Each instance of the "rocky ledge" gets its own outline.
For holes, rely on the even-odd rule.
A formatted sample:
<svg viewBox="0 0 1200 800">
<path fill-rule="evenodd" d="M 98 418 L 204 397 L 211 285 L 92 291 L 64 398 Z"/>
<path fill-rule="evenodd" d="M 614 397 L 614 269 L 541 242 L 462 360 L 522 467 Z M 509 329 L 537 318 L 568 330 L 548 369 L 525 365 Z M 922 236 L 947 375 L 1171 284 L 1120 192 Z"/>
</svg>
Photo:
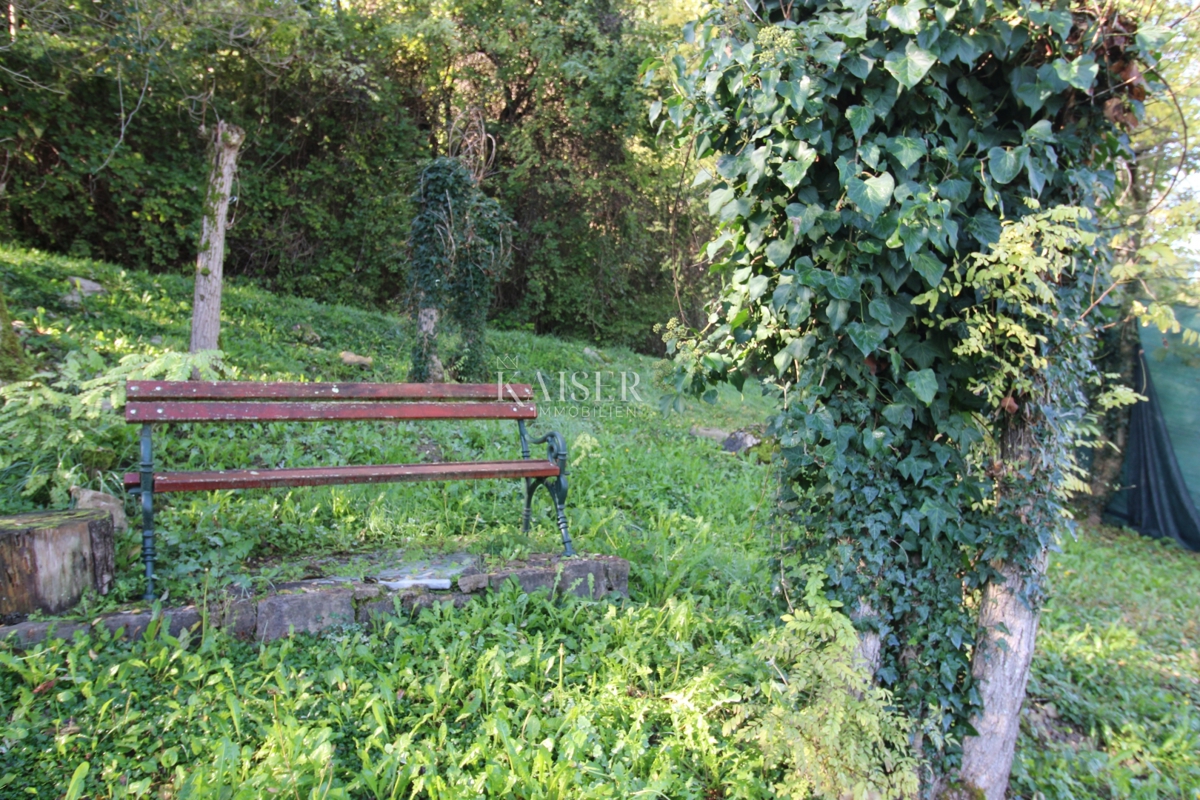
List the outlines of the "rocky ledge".
<svg viewBox="0 0 1200 800">
<path fill-rule="evenodd" d="M 552 555 L 536 555 L 495 568 L 468 567 L 453 580 L 382 580 L 362 582 L 331 578 L 284 583 L 262 597 L 224 599 L 207 607 L 208 623 L 244 640 L 269 641 L 296 633 L 316 633 L 331 627 L 369 623 L 381 618 L 406 614 L 436 603 L 451 603 L 458 607 L 487 591 L 497 589 L 511 579 L 525 592 L 544 591 L 596 599 L 608 595 L 628 595 L 629 562 L 613 556 L 563 557 Z M 9 641 L 17 647 L 29 647 L 51 638 L 71 639 L 75 633 L 100 628 L 127 638 L 142 636 L 154 625 L 156 631 L 164 626 L 173 637 L 200 626 L 205 616 L 195 605 L 177 608 L 137 609 L 102 615 L 90 621 L 65 619 L 30 621 L 0 627 L 0 641 Z"/>
</svg>

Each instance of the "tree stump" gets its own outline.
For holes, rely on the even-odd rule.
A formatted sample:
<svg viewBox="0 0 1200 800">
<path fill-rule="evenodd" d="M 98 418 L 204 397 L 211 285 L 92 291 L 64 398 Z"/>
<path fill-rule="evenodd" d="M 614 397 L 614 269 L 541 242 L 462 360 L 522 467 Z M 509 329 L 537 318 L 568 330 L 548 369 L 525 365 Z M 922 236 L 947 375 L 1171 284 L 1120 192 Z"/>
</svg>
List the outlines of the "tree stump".
<svg viewBox="0 0 1200 800">
<path fill-rule="evenodd" d="M 86 589 L 94 589 L 101 594 L 107 594 L 112 583 L 115 570 L 115 558 L 112 515 L 103 509 L 77 509 L 0 517 L 0 615 L 27 613 L 37 610 L 49 613 L 59 613 L 75 605 Z"/>
</svg>

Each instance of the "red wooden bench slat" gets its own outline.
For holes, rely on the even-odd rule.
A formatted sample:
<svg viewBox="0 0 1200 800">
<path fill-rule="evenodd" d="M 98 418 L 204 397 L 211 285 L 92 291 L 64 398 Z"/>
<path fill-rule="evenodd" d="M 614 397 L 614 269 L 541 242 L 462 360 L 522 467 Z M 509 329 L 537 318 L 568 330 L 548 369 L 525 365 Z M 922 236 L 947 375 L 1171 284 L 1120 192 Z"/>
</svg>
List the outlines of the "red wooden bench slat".
<svg viewBox="0 0 1200 800">
<path fill-rule="evenodd" d="M 553 477 L 559 474 L 558 466 L 546 460 L 523 460 L 515 460 L 473 463 L 441 463 L 394 465 L 354 466 L 268 470 L 236 470 L 205 472 L 161 472 L 154 475 L 154 493 L 197 491 L 224 489 L 336 485 L 356 483 L 371 483 L 460 480 L 499 478 Z M 127 490 L 140 486 L 140 473 L 126 473 L 123 480 Z"/>
<path fill-rule="evenodd" d="M 537 415 L 536 405 L 516 402 L 321 402 L 315 403 L 268 401 L 203 401 L 191 402 L 166 401 L 162 402 L 127 402 L 125 412 L 126 422 L 198 422 L 273 421 L 490 419 L 535 419 Z"/>
<path fill-rule="evenodd" d="M 297 383 L 215 382 L 181 381 L 129 381 L 126 388 L 127 400 L 182 400 L 186 401 L 219 400 L 370 400 L 527 400 L 533 397 L 532 386 L 527 384 L 504 384 L 502 398 L 498 384 L 450 384 L 440 383 L 418 384 L 336 383 Z"/>
</svg>

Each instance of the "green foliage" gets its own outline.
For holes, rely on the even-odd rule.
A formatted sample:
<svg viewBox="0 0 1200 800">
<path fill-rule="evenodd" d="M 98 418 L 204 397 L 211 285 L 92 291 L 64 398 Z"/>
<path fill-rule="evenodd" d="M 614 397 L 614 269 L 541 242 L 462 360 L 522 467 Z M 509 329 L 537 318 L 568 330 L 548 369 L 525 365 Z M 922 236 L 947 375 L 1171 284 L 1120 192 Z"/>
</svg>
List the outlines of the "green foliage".
<svg viewBox="0 0 1200 800">
<path fill-rule="evenodd" d="M 40 646 L 22 655 L 0 649 L 0 742 L 0 788 L 25 787 L 60 794 L 74 771 L 89 796 L 137 796 L 146 792 L 191 798 L 258 797 L 265 795 L 386 798 L 410 796 L 629 797 L 645 792 L 680 798 L 774 796 L 771 783 L 785 778 L 739 730 L 746 720 L 776 711 L 772 668 L 761 650 L 762 620 L 728 605 L 716 594 L 686 592 L 661 604 L 553 602 L 544 593 L 528 597 L 512 587 L 460 610 L 444 607 L 367 630 L 353 627 L 323 639 L 304 637 L 260 645 L 233 642 L 211 631 L 179 642 L 154 629 L 132 644 L 98 635 Z M 817 592 L 809 623 L 786 633 L 794 652 L 816 652 L 811 689 L 793 688 L 786 710 L 832 720 L 853 716 L 855 746 L 868 749 L 886 744 L 865 727 L 897 728 L 881 697 L 856 700 L 845 692 L 823 694 L 820 684 L 843 675 L 835 666 L 853 650 Z M 828 770 L 818 796 L 835 797 L 853 788 L 846 775 L 862 774 L 862 786 L 876 788 L 864 753 L 830 751 L 820 765 L 796 764 L 798 771 Z"/>
<path fill-rule="evenodd" d="M 671 565 L 645 573 L 649 594 L 664 600 L 688 582 L 713 581 L 697 539 L 746 526 L 743 509 L 765 502 L 764 468 L 732 459 L 713 460 L 711 446 L 686 434 L 691 424 L 721 425 L 731 430 L 762 420 L 769 407 L 761 402 L 743 404 L 727 389 L 732 406 L 717 409 L 690 404 L 681 418 L 649 425 L 658 396 L 651 377 L 653 361 L 618 348 L 603 351 L 605 403 L 572 401 L 570 377 L 594 386 L 597 365 L 578 346 L 547 337 L 492 330 L 487 335 L 506 378 L 535 384 L 541 418 L 530 425 L 533 437 L 554 429 L 566 436 L 575 462 L 570 498 L 572 531 L 582 548 Z M 161 583 L 174 600 L 194 599 L 204 583 L 250 585 L 302 575 L 307 566 L 330 556 L 401 547 L 440 549 L 463 546 L 484 551 L 518 533 L 523 490 L 519 482 L 488 481 L 167 495 L 157 499 Z M 104 365 L 85 369 L 87 377 L 118 367 L 122 359 L 149 360 L 187 349 L 192 288 L 186 277 L 127 272 L 110 265 L 0 247 L 0 275 L 35 370 L 57 376 L 71 351 L 92 352 Z M 406 381 L 414 331 L 411 322 L 391 316 L 270 294 L 232 277 L 223 297 L 223 368 L 227 377 L 240 380 Z M 166 470 L 420 462 L 433 446 L 447 460 L 506 459 L 520 454 L 513 423 L 451 422 L 238 425 L 179 425 L 155 439 L 156 462 Z M 49 489 L 23 495 L 31 460 L 42 465 L 40 475 L 62 470 L 62 483 L 112 491 L 138 462 L 136 427 L 125 424 L 117 410 L 75 423 L 83 438 L 61 454 L 56 447 L 18 447 L 18 440 L 0 438 L 0 458 L 20 466 L 0 475 L 0 512 L 14 513 L 50 505 Z M 558 533 L 548 506 L 535 503 L 535 525 L 523 546 L 554 552 Z M 77 307 L 64 302 L 69 276 L 89 277 L 107 288 Z M 119 592 L 103 601 L 110 604 L 141 596 L 136 564 L 129 565 Z M 346 349 L 375 359 L 371 369 L 344 365 L 337 354 Z M 620 403 L 620 372 L 642 394 Z M 73 423 L 57 417 L 44 423 L 65 434 Z M 635 534 L 638 529 L 665 535 L 649 545 Z M 351 558 L 343 568 L 350 575 L 364 567 Z M 559 375 L 565 372 L 567 389 L 560 400 Z"/>
<path fill-rule="evenodd" d="M 195 260 L 208 164 L 201 128 L 220 116 L 246 129 L 227 245 L 227 274 L 251 274 L 286 291 L 348 301 L 380 303 L 399 294 L 402 279 L 394 256 L 402 246 L 415 160 L 422 155 L 416 111 L 406 97 L 415 65 L 404 57 L 417 30 L 403 20 L 390 21 L 352 7 L 333 14 L 302 2 L 176 5 L 154 2 L 103 4 L 49 3 L 23 9 L 19 35 L 6 52 L 0 84 L 7 110 L 0 122 L 8 179 L 3 197 L 11 235 L 40 248 L 114 260 L 132 268 L 174 269 Z"/>
<path fill-rule="evenodd" d="M 409 281 L 404 255 L 421 164 L 448 152 L 450 122 L 465 108 L 482 108 L 498 150 L 490 191 L 515 223 L 513 268 L 497 287 L 494 311 L 504 326 L 659 350 L 649 330 L 676 308 L 698 306 L 706 281 L 672 280 L 690 261 L 693 227 L 703 228 L 676 153 L 655 148 L 644 112 L 648 93 L 637 83 L 637 66 L 674 35 L 662 23 L 674 6 L 635 0 L 562 0 L 536 7 L 522 0 L 347 4 L 262 0 L 176 4 L 153 0 L 83 4 L 55 1 L 21 5 L 16 41 L 4 43 L 0 87 L 6 113 L 0 116 L 0 236 L 51 251 L 111 260 L 130 268 L 176 273 L 195 258 L 207 167 L 200 127 L 223 118 L 245 129 L 226 251 L 226 275 L 248 276 L 279 291 L 331 301 L 378 307 L 403 300 Z"/>
<path fill-rule="evenodd" d="M 759 743 L 768 765 L 785 767 L 784 778 L 775 788 L 779 796 L 795 798 L 833 797 L 849 788 L 855 796 L 868 796 L 873 791 L 889 797 L 912 797 L 918 789 L 917 764 L 910 747 L 910 725 L 900 717 L 882 716 L 873 710 L 880 704 L 890 703 L 890 695 L 863 678 L 862 665 L 853 662 L 859 639 L 851 621 L 825 599 L 825 580 L 819 569 L 811 569 L 804 590 L 804 606 L 783 617 L 784 625 L 765 640 L 763 652 L 778 672 L 779 681 L 772 686 L 778 699 L 747 733 Z M 813 648 L 812 641 L 825 642 L 825 647 Z"/>
<path fill-rule="evenodd" d="M 18 337 L 12 327 L 12 321 L 8 310 L 7 303 L 2 291 L 0 291 L 0 381 L 11 381 L 23 377 L 27 370 L 23 351 Z"/>
<path fill-rule="evenodd" d="M 722 227 L 707 251 L 725 284 L 704 331 L 668 330 L 668 347 L 678 355 L 677 390 L 699 392 L 711 383 L 761 376 L 776 387 L 782 408 L 771 427 L 780 435 L 788 506 L 799 522 L 797 552 L 826 558 L 834 596 L 883 639 L 881 678 L 922 725 L 918 741 L 939 769 L 953 765 L 957 745 L 979 700 L 968 665 L 975 636 L 972 597 L 1005 561 L 1025 568 L 1064 531 L 1060 491 L 1071 482 L 1072 451 L 1083 412 L 1082 381 L 1092 374 L 1086 296 L 1077 272 L 1081 243 L 1094 241 L 1087 212 L 1065 208 L 1027 217 L 1038 205 L 1093 208 L 1116 182 L 1110 160 L 1128 146 L 1101 109 L 1083 102 L 1086 92 L 1104 94 L 1126 109 L 1123 78 L 1100 65 L 1138 57 L 1135 49 L 1103 35 L 1115 16 L 1080 14 L 1033 2 L 896 5 L 880 15 L 866 2 L 727 3 L 694 27 L 698 53 L 672 61 L 674 122 L 699 156 L 716 161 L 708 206 Z M 1103 258 L 1088 264 L 1104 274 Z"/>
<path fill-rule="evenodd" d="M 0 795 L 28 786 L 61 797 L 78 774 L 83 796 L 124 797 L 187 787 L 191 797 L 289 794 L 298 787 L 386 798 L 397 782 L 425 780 L 428 794 L 478 794 L 474 781 L 502 781 L 526 764 L 511 793 L 627 796 L 654 786 L 672 796 L 768 797 L 811 786 L 902 786 L 909 723 L 880 707 L 888 695 L 873 690 L 859 699 L 846 688 L 865 687 L 863 674 L 850 671 L 852 627 L 808 569 L 797 588 L 775 581 L 773 532 L 763 528 L 773 501 L 773 467 L 729 456 L 685 431 L 694 423 L 734 429 L 763 418 L 772 404 L 721 387 L 709 405 L 677 397 L 681 413 L 658 419 L 648 360 L 607 348 L 605 369 L 640 370 L 646 403 L 630 414 L 583 419 L 587 404 L 541 402 L 542 424 L 562 430 L 573 446 L 571 520 L 581 545 L 632 560 L 631 599 L 618 603 L 555 603 L 507 592 L 486 604 L 404 619 L 385 629 L 251 646 L 212 633 L 177 643 L 155 631 L 131 644 L 94 636 L 19 653 L 0 647 Z M 1194 779 L 1195 673 L 1195 557 L 1137 537 L 1083 537 L 1051 562 L 1052 589 L 1030 691 L 1036 707 L 1020 743 L 1013 788 L 1058 799 L 1104 796 L 1177 797 Z M 319 556 L 358 549 L 439 547 L 465 531 L 484 553 L 555 549 L 555 526 L 544 520 L 527 538 L 503 523 L 520 504 L 520 487 L 486 483 L 162 496 L 164 582 L 174 599 L 204 600 L 237 576 L 277 580 L 301 575 L 238 563 L 247 556 Z M 38 372 L 51 372 L 66 353 L 87 347 L 110 366 L 135 353 L 151 358 L 187 345 L 190 283 L 181 277 L 124 272 L 108 265 L 0 247 L 0 275 Z M 393 317 L 266 294 L 235 279 L 227 285 L 224 369 L 245 379 L 355 379 L 335 354 L 345 348 L 376 357 L 372 380 L 404 380 L 409 340 Z M 486 424 L 362 425 L 179 426 L 158 441 L 167 466 L 327 463 L 338 457 L 415 460 L 421 433 L 432 437 L 450 458 L 512 455 L 513 436 Z M 590 369 L 580 347 L 546 337 L 492 331 L 493 346 L 522 372 Z M 98 280 L 109 290 L 77 308 L 61 304 L 71 274 Z M 119 566 L 118 598 L 140 598 L 136 558 Z M 1039 733 L 1045 704 L 1053 704 L 1068 726 Z M 111 468 L 117 472 L 136 462 L 132 425 L 130 435 Z M 11 491 L 0 498 L 6 510 L 22 510 Z M 789 590 L 795 607 L 781 608 L 780 588 Z M 132 535 L 117 550 L 138 550 Z"/>
<path fill-rule="evenodd" d="M 455 366 L 456 377 L 465 382 L 483 382 L 489 375 L 484 334 L 494 284 L 506 271 L 511 260 L 511 221 L 496 202 L 482 193 L 474 178 L 458 158 L 438 158 L 422 170 L 413 202 L 419 210 L 412 223 L 409 247 L 410 305 L 416 315 L 428 308 L 443 315 L 448 310 L 450 319 L 456 322 L 462 338 L 461 354 Z M 421 328 L 412 355 L 411 381 L 428 382 L 432 360 L 437 357 L 437 328 L 427 331 Z"/>
<path fill-rule="evenodd" d="M 0 461 L 0 472 L 6 476 L 6 488 L 19 489 L 22 498 L 37 498 L 59 508 L 68 504 L 70 486 L 95 478 L 104 490 L 120 495 L 123 490 L 120 481 L 106 486 L 110 471 L 116 466 L 118 452 L 126 449 L 133 437 L 131 429 L 118 413 L 124 406 L 126 380 L 190 380 L 194 371 L 207 381 L 220 377 L 220 351 L 197 354 L 166 352 L 157 356 L 134 354 L 123 357 L 117 365 L 108 369 L 102 356 L 93 350 L 71 351 L 55 372 L 39 372 L 27 379 L 0 387 L 0 436 L 5 440 L 4 455 Z"/>
</svg>

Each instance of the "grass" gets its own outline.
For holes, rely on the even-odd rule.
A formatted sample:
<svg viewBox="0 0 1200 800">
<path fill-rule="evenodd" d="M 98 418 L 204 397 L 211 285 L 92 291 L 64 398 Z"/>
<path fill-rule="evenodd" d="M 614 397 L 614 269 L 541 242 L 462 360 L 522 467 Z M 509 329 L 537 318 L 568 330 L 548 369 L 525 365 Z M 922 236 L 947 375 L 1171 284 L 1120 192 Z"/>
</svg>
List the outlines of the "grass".
<svg viewBox="0 0 1200 800">
<path fill-rule="evenodd" d="M 733 428 L 761 422 L 771 408 L 765 400 L 727 391 L 718 407 L 690 403 L 684 414 L 660 417 L 653 360 L 622 349 L 607 350 L 523 333 L 494 332 L 490 337 L 495 362 L 507 379 L 535 383 L 541 417 L 530 427 L 533 437 L 553 428 L 565 435 L 571 454 L 570 518 L 575 538 L 586 551 L 650 557 L 638 531 L 668 529 L 683 542 L 711 528 L 746 528 L 743 510 L 764 504 L 771 471 L 754 460 L 718 455 L 716 445 L 686 432 L 696 422 Z M 515 480 L 170 495 L 157 498 L 162 578 L 171 598 L 189 600 L 206 580 L 249 582 L 282 578 L 289 558 L 397 547 L 443 549 L 464 544 L 481 549 L 515 538 L 524 489 Z M 14 318 L 26 322 L 26 346 L 40 363 L 50 365 L 73 351 L 94 351 L 106 364 L 131 354 L 187 350 L 191 283 L 180 277 L 128 273 L 105 263 L 60 258 L 31 251 L 0 248 L 0 273 Z M 272 295 L 232 281 L 226 288 L 221 343 L 229 376 L 243 380 L 403 380 L 407 374 L 411 324 L 396 316 Z M 179 425 L 156 434 L 156 461 L 165 470 L 414 462 L 433 445 L 447 460 L 504 459 L 519 454 L 515 425 L 493 422 Z M 89 451 L 113 451 L 108 470 L 88 471 L 75 464 L 32 465 L 43 471 L 67 471 L 60 480 L 119 493 L 119 474 L 137 464 L 136 429 L 111 415 L 84 432 L 94 440 L 76 461 L 86 461 Z M 26 452 L 6 452 L 0 478 L 0 511 L 14 512 L 49 503 L 49 485 L 29 496 Z M 125 568 L 114 600 L 134 600 L 141 591 L 135 568 L 137 536 L 130 532 L 121 551 Z M 72 274 L 96 280 L 108 289 L 76 308 L 62 302 Z M 557 532 L 542 494 L 534 545 L 553 550 Z M 371 370 L 343 365 L 338 354 L 346 349 L 376 360 Z M 594 402 L 595 372 L 602 371 L 602 402 Z M 571 377 L 592 389 L 587 401 Z M 262 570 L 248 570 L 249 560 L 272 565 Z"/>
<path fill-rule="evenodd" d="M 382 625 L 259 645 L 233 641 L 209 627 L 179 641 L 156 629 L 129 643 L 99 632 L 20 653 L 0 647 L 0 797 L 321 798 L 352 797 L 720 797 L 833 796 L 885 781 L 880 766 L 896 756 L 870 727 L 900 730 L 883 696 L 845 693 L 848 623 L 813 586 L 796 608 L 797 624 L 779 626 L 787 606 L 775 588 L 772 469 L 753 457 L 733 457 L 687 432 L 694 424 L 731 430 L 763 421 L 770 402 L 725 391 L 717 405 L 688 404 L 682 414 L 659 416 L 654 360 L 628 352 L 518 333 L 492 333 L 497 367 L 544 373 L 551 393 L 536 430 L 559 429 L 572 447 L 570 518 L 580 548 L 631 560 L 631 598 L 594 602 L 503 592 L 466 608 L 429 610 Z M 1051 584 L 1014 771 L 1013 797 L 1197 799 L 1200 785 L 1200 556 L 1109 529 L 1085 531 L 1051 560 Z M 497 553 L 558 547 L 545 504 L 530 540 L 518 535 L 519 485 L 481 482 L 178 495 L 162 504 L 161 572 L 172 601 L 188 599 L 231 583 L 250 586 L 283 577 L 300 560 L 400 547 L 412 550 L 466 547 Z M 125 356 L 186 349 L 191 283 L 0 246 L 0 278 L 35 362 L 52 369 L 70 353 L 95 352 L 97 371 Z M 227 289 L 222 345 L 229 374 L 239 379 L 404 380 L 411 327 L 402 317 L 275 296 L 232 281 Z M 448 458 L 513 457 L 516 431 L 497 423 L 182 426 L 156 440 L 164 467 L 309 465 L 421 459 L 434 446 Z M 10 513 L 51 502 L 54 480 L 106 488 L 136 459 L 134 431 L 110 416 L 71 421 L 50 414 L 49 425 L 73 426 L 83 437 L 42 463 L 1 440 L 0 503 Z M 598 369 L 639 374 L 640 400 L 594 402 L 558 400 L 557 375 Z M 139 596 L 135 533 L 122 540 L 121 578 L 114 597 L 89 599 L 89 614 Z M 71 274 L 96 279 L 109 290 L 77 308 L 62 303 Z M 342 349 L 376 359 L 370 371 L 341 364 Z M 28 495 L 29 475 L 57 475 Z M 85 467 L 104 453 L 112 455 L 104 468 Z"/>
</svg>

